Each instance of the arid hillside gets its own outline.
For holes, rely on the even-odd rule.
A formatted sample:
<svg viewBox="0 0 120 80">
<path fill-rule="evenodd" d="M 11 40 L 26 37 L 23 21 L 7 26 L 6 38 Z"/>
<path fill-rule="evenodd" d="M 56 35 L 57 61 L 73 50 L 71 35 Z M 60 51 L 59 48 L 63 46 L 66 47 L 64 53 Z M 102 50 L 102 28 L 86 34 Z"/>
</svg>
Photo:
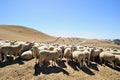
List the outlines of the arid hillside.
<svg viewBox="0 0 120 80">
<path fill-rule="evenodd" d="M 0 39 L 3 40 L 13 40 L 24 41 L 28 41 L 43 42 L 50 42 L 54 43 L 67 44 L 72 44 L 74 45 L 79 44 L 87 46 L 98 46 L 107 47 L 111 47 L 120 48 L 120 46 L 119 46 L 115 44 L 111 41 L 104 40 L 90 39 L 79 38 L 73 37 L 66 38 L 62 37 L 55 37 L 48 34 L 46 34 L 37 30 L 23 26 L 11 25 L 0 25 Z"/>
<path fill-rule="evenodd" d="M 115 47 L 119 48 L 119 46 L 110 41 L 104 40 L 91 39 L 75 38 L 76 37 L 68 38 L 58 37 L 54 37 L 48 34 L 46 34 L 42 32 L 35 30 L 34 29 L 22 26 L 12 25 L 0 25 L 0 39 L 3 40 L 14 40 L 25 41 L 29 41 L 44 42 L 52 42 L 56 43 L 69 44 L 78 44 L 82 43 L 82 45 L 92 46 L 96 46 L 111 47 Z"/>
<path fill-rule="evenodd" d="M 48 35 L 33 29 L 22 26 L 10 25 L 0 25 L 0 39 L 7 40 L 14 40 L 29 41 L 40 41 L 38 42 L 44 41 L 44 42 L 49 40 L 50 41 L 54 40 L 55 37 Z"/>
</svg>

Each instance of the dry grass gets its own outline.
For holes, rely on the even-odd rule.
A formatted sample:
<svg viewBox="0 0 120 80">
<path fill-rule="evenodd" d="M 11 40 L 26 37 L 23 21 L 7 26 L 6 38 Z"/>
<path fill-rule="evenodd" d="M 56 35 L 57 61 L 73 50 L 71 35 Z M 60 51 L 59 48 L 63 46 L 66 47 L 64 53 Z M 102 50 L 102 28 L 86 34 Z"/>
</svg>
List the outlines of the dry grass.
<svg viewBox="0 0 120 80">
<path fill-rule="evenodd" d="M 44 41 L 42 42 L 50 41 L 55 39 L 55 37 L 48 35 L 33 29 L 24 27 L 23 26 L 19 26 L 5 25 L 0 25 L 0 39 L 7 40 L 14 40 L 29 41 L 40 41 L 38 42 Z"/>
</svg>

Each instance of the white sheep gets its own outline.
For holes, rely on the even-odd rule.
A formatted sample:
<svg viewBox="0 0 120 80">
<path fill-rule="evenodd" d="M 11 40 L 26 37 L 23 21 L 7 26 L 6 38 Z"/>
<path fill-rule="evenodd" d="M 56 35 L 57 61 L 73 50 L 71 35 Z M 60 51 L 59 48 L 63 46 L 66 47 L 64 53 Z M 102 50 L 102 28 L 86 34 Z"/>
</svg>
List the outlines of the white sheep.
<svg viewBox="0 0 120 80">
<path fill-rule="evenodd" d="M 58 45 L 58 50 L 59 50 L 61 54 L 60 55 L 60 59 L 62 59 L 64 57 L 65 45 Z"/>
<path fill-rule="evenodd" d="M 35 55 L 36 60 L 37 64 L 38 62 L 40 67 L 42 65 L 45 60 L 45 62 L 51 60 L 52 60 L 55 66 L 55 61 L 58 60 L 58 59 L 60 55 L 58 51 L 59 50 L 55 48 L 53 51 L 46 50 L 42 50 L 40 51 L 37 47 L 33 47 L 32 50 Z"/>
<path fill-rule="evenodd" d="M 115 55 L 115 67 L 118 65 L 120 65 L 120 51 L 119 50 L 115 51 L 117 50 L 113 50 L 112 54 Z"/>
<path fill-rule="evenodd" d="M 77 61 L 80 65 L 80 68 L 83 67 L 84 63 L 85 65 L 85 55 L 83 51 L 74 51 L 72 54 L 73 60 Z"/>
<path fill-rule="evenodd" d="M 115 68 L 115 64 L 114 63 L 115 59 L 115 55 L 113 55 L 111 51 L 104 51 L 99 54 L 100 59 L 101 63 L 103 61 L 105 62 L 103 62 L 105 65 L 106 61 L 112 64 L 112 67 Z"/>
<path fill-rule="evenodd" d="M 12 56 L 15 61 L 16 56 L 17 57 L 21 51 L 23 47 L 23 45 L 21 44 L 19 45 L 5 45 L 1 47 L 0 48 L 0 54 L 3 54 L 4 58 L 3 62 L 7 60 L 7 55 L 8 55 Z"/>
<path fill-rule="evenodd" d="M 41 45 L 43 46 L 39 46 L 38 49 L 41 50 L 48 50 L 48 46 L 46 45 Z"/>
<path fill-rule="evenodd" d="M 85 61 L 87 61 L 88 66 L 90 63 L 90 59 L 91 51 L 89 49 L 85 49 L 83 52 L 85 55 Z"/>
<path fill-rule="evenodd" d="M 71 48 L 66 48 L 64 52 L 64 57 L 68 60 L 66 61 L 71 60 L 72 60 L 72 52 Z"/>
<path fill-rule="evenodd" d="M 2 61 L 2 54 L 0 52 L 0 61 Z"/>
<path fill-rule="evenodd" d="M 91 55 L 90 56 L 91 60 L 95 61 L 95 58 L 100 56 L 98 55 L 104 50 L 102 49 L 92 49 L 91 51 Z"/>
<path fill-rule="evenodd" d="M 33 46 L 31 50 L 33 54 L 33 56 L 34 56 L 36 60 L 35 62 L 36 64 L 40 61 L 38 61 L 40 57 L 40 53 L 38 52 L 41 51 L 37 48 L 39 47 Z"/>
<path fill-rule="evenodd" d="M 120 55 L 115 55 L 115 67 L 118 65 L 120 65 Z"/>
<path fill-rule="evenodd" d="M 34 57 L 32 52 L 33 51 L 30 50 L 26 51 L 21 54 L 21 58 L 25 60 L 29 60 L 33 58 Z"/>
<path fill-rule="evenodd" d="M 53 51 L 55 47 L 54 46 L 50 46 L 49 45 L 48 50 Z"/>
</svg>

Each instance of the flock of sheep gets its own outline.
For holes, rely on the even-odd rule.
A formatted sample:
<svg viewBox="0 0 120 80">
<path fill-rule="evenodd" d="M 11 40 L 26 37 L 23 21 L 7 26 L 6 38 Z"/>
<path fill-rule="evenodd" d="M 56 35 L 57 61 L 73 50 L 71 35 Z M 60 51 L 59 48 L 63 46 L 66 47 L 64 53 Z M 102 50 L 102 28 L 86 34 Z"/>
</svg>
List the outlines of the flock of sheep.
<svg viewBox="0 0 120 80">
<path fill-rule="evenodd" d="M 82 68 L 84 66 L 90 65 L 90 63 L 91 61 L 100 60 L 100 63 L 104 64 L 108 63 L 114 68 L 115 68 L 120 65 L 120 50 L 116 49 L 105 48 L 99 47 L 94 47 L 82 46 L 78 44 L 79 45 L 65 45 L 61 44 L 45 43 L 31 42 L 15 41 L 8 41 L 10 40 L 2 41 L 1 39 L 0 44 L 0 61 L 2 62 L 6 62 L 8 57 L 13 57 L 13 61 L 14 60 L 18 57 L 22 58 L 20 59 L 24 59 L 28 60 L 34 58 L 36 59 L 36 63 L 39 64 L 40 68 L 43 64 L 44 66 L 44 62 L 52 61 L 52 65 L 56 66 L 56 61 L 62 61 L 64 58 L 66 61 L 67 62 L 71 60 L 76 62 L 80 64 L 80 68 Z"/>
</svg>

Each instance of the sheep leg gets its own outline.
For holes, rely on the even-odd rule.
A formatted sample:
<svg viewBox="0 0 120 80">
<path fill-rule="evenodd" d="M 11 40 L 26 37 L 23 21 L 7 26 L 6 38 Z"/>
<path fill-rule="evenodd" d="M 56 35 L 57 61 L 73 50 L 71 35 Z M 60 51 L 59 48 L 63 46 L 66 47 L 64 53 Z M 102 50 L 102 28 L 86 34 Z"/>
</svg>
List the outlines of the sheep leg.
<svg viewBox="0 0 120 80">
<path fill-rule="evenodd" d="M 56 61 L 58 60 L 55 60 L 54 63 L 55 67 L 56 65 Z"/>
<path fill-rule="evenodd" d="M 13 56 L 13 60 L 17 59 L 15 58 L 17 57 Z"/>
<path fill-rule="evenodd" d="M 69 60 L 69 59 L 67 59 L 66 61 L 68 64 Z"/>
<path fill-rule="evenodd" d="M 78 60 L 80 65 L 79 64 L 80 68 L 83 67 L 83 64 L 81 60 Z"/>
<path fill-rule="evenodd" d="M 117 68 L 117 63 L 115 61 L 114 64 L 115 68 Z"/>
<path fill-rule="evenodd" d="M 87 65 L 91 64 L 90 63 L 89 59 L 87 57 L 86 62 L 87 60 Z"/>
<path fill-rule="evenodd" d="M 36 59 L 35 58 L 35 63 L 38 64 L 38 60 Z"/>
<path fill-rule="evenodd" d="M 7 57 L 5 56 L 8 56 L 4 54 L 3 56 L 4 58 L 3 62 L 7 61 Z"/>
<path fill-rule="evenodd" d="M 55 60 L 52 60 L 52 66 L 55 66 Z"/>
<path fill-rule="evenodd" d="M 104 61 L 103 59 L 103 65 L 105 68 L 106 63 L 105 59 Z"/>
<path fill-rule="evenodd" d="M 51 62 L 52 64 L 53 67 L 53 61 Z"/>
<path fill-rule="evenodd" d="M 102 58 L 100 58 L 100 62 L 102 66 Z"/>
<path fill-rule="evenodd" d="M 57 61 L 53 61 L 54 66 L 55 66 L 55 62 Z"/>
<path fill-rule="evenodd" d="M 88 65 L 90 65 L 90 54 L 88 60 Z"/>
<path fill-rule="evenodd" d="M 115 68 L 115 65 L 113 61 L 112 63 L 112 67 Z"/>
<path fill-rule="evenodd" d="M 60 55 L 60 60 L 62 63 L 62 55 Z"/>
<path fill-rule="evenodd" d="M 40 60 L 39 62 L 39 66 L 40 68 L 43 64 Z"/>
<path fill-rule="evenodd" d="M 0 61 L 2 61 L 2 54 L 0 52 Z"/>
<path fill-rule="evenodd" d="M 88 60 L 88 65 L 90 65 L 90 60 Z"/>
<path fill-rule="evenodd" d="M 13 55 L 10 56 L 14 58 L 12 59 L 15 60 L 17 58 Z"/>
<path fill-rule="evenodd" d="M 78 63 L 81 65 L 79 65 L 81 69 L 82 65 L 81 61 Z"/>
<path fill-rule="evenodd" d="M 93 56 L 93 61 L 94 63 L 95 59 Z"/>
<path fill-rule="evenodd" d="M 86 62 L 84 61 L 82 62 L 83 66 L 87 66 Z"/>
<path fill-rule="evenodd" d="M 14 56 L 13 54 L 13 56 L 14 61 L 17 57 L 18 58 L 17 52 Z"/>
<path fill-rule="evenodd" d="M 55 61 L 53 61 L 53 65 L 55 66 Z"/>
<path fill-rule="evenodd" d="M 85 66 L 86 66 L 85 59 L 84 57 L 82 60 L 82 65 Z"/>
</svg>

